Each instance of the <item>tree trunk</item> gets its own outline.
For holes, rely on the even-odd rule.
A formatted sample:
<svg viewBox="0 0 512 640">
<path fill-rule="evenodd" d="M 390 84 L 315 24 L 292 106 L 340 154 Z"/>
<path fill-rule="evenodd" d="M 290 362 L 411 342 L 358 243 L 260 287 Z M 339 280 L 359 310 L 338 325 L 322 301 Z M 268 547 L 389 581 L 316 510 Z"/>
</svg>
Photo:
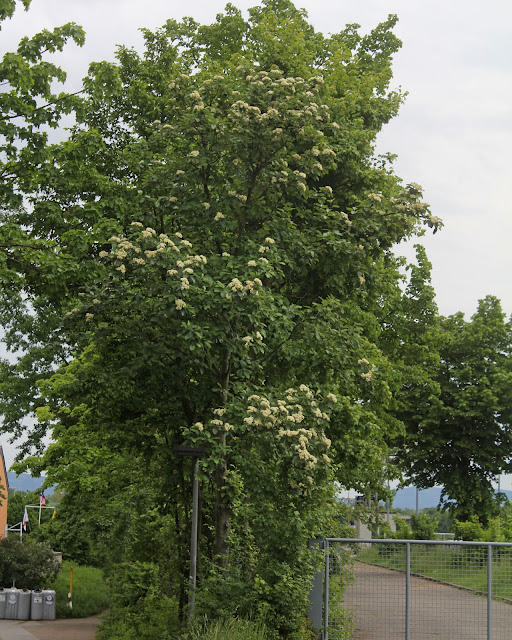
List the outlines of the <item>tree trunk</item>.
<svg viewBox="0 0 512 640">
<path fill-rule="evenodd" d="M 229 560 L 229 539 L 228 541 L 230 518 L 231 512 L 230 507 L 225 497 L 225 481 L 227 465 L 225 458 L 217 464 L 215 475 L 216 489 L 215 535 L 214 548 L 214 554 L 222 567 L 227 567 Z M 223 361 L 221 371 L 221 406 L 225 405 L 229 383 L 231 360 L 231 353 L 226 351 Z M 220 436 L 220 444 L 224 450 L 226 443 L 226 435 L 225 433 Z"/>
<path fill-rule="evenodd" d="M 218 560 L 221 566 L 226 567 L 229 561 L 229 543 L 228 538 L 229 532 L 230 510 L 229 505 L 225 499 L 225 493 L 224 489 L 225 483 L 226 463 L 223 459 L 217 466 L 215 475 L 216 483 L 216 505 L 215 532 L 214 553 Z M 226 437 L 224 433 L 221 438 L 224 446 Z"/>
</svg>

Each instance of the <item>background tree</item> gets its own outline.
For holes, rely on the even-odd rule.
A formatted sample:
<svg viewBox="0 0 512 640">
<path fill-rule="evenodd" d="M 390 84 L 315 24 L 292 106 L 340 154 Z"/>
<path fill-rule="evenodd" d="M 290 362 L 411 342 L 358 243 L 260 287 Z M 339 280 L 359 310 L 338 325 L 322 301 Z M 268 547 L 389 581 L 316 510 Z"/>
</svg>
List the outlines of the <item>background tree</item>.
<svg viewBox="0 0 512 640">
<path fill-rule="evenodd" d="M 485 520 L 497 513 L 498 505 L 493 484 L 498 474 L 511 470 L 510 454 L 512 397 L 510 391 L 511 323 L 506 321 L 499 301 L 491 295 L 479 302 L 478 309 L 468 323 L 460 313 L 440 320 L 440 329 L 436 340 L 440 357 L 435 377 L 440 390 L 439 398 L 431 404 L 430 409 L 409 424 L 405 449 L 402 453 L 411 478 L 420 487 L 443 486 L 442 501 L 462 520 L 476 514 Z"/>
<path fill-rule="evenodd" d="M 84 31 L 74 23 L 69 23 L 52 31 L 45 30 L 31 37 L 22 38 L 16 52 L 5 53 L 0 63 L 0 200 L 0 326 L 14 329 L 2 335 L 8 349 L 25 351 L 29 343 L 38 345 L 26 359 L 25 372 L 32 385 L 37 378 L 38 362 L 45 361 L 46 370 L 51 369 L 55 348 L 48 348 L 48 337 L 54 327 L 49 325 L 42 333 L 30 311 L 26 312 L 34 301 L 37 309 L 50 303 L 55 294 L 60 262 L 54 234 L 43 237 L 34 231 L 27 196 L 39 189 L 38 171 L 46 162 L 50 162 L 49 131 L 58 127 L 62 116 L 70 112 L 76 103 L 75 96 L 55 93 L 55 84 L 65 81 L 66 73 L 47 59 L 52 52 L 61 51 L 70 39 L 80 46 L 84 43 Z M 24 434 L 23 417 L 31 412 L 32 403 L 22 390 L 17 402 L 9 402 L 3 392 L 0 396 L 0 408 L 12 417 L 11 426 L 16 425 L 12 431 L 18 436 Z M 15 9 L 15 0 L 4 0 L 0 9 L 0 24 L 12 15 Z M 0 364 L 2 376 L 16 386 L 9 363 L 5 361 Z M 31 0 L 23 0 L 23 6 L 28 9 Z M 48 302 L 37 301 L 40 294 Z M 28 373 L 34 365 L 34 376 Z"/>
<path fill-rule="evenodd" d="M 54 93 L 53 83 L 65 81 L 66 75 L 64 71 L 46 59 L 51 53 L 62 51 L 67 41 L 71 40 L 81 46 L 85 40 L 83 30 L 72 22 L 51 31 L 45 30 L 32 37 L 23 38 L 15 52 L 6 53 L 0 63 L 0 83 L 2 87 L 0 98 L 0 273 L 3 285 L 12 290 L 25 269 L 37 273 L 35 262 L 43 263 L 40 267 L 44 269 L 44 263 L 51 255 L 51 244 L 29 233 L 12 222 L 11 215 L 23 210 L 24 201 L 23 194 L 37 188 L 37 170 L 48 157 L 48 129 L 56 129 L 63 114 L 69 113 L 75 103 L 72 95 Z M 15 0 L 5 0 L 0 11 L 0 22 L 11 17 L 15 9 Z M 23 0 L 24 8 L 28 9 L 31 0 Z"/>
</svg>

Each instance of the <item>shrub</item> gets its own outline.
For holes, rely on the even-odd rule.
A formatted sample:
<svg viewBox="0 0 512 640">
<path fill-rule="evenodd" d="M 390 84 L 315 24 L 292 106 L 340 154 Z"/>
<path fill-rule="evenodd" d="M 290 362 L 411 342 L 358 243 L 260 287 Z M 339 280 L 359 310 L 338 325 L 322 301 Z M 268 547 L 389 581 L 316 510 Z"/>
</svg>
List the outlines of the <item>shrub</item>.
<svg viewBox="0 0 512 640">
<path fill-rule="evenodd" d="M 456 539 L 467 541 L 483 541 L 485 537 L 484 528 L 480 522 L 478 516 L 474 515 L 467 521 L 454 520 L 454 530 Z"/>
<path fill-rule="evenodd" d="M 407 540 L 413 538 L 411 529 L 407 523 L 403 519 L 396 517 L 394 520 L 396 527 L 396 532 L 393 537 L 397 539 Z"/>
<path fill-rule="evenodd" d="M 111 599 L 111 605 L 97 633 L 97 640 L 175 640 L 179 629 L 178 608 L 176 600 L 161 592 L 158 567 L 154 564 L 142 562 L 126 562 L 114 567 L 108 581 Z"/>
<path fill-rule="evenodd" d="M 152 586 L 146 593 L 144 597 L 139 599 L 136 605 L 121 608 L 113 607 L 105 614 L 96 636 L 97 640 L 177 640 L 179 625 L 177 615 L 177 605 L 174 599 L 161 594 Z"/>
<path fill-rule="evenodd" d="M 16 587 L 22 589 L 32 589 L 45 587 L 58 573 L 60 566 L 53 553 L 52 549 L 46 544 L 27 541 L 23 542 L 11 537 L 0 540 L 0 586 L 11 586 L 14 582 Z"/>
<path fill-rule="evenodd" d="M 241 568 L 233 564 L 228 571 L 221 573 L 212 570 L 202 582 L 196 597 L 197 612 L 210 620 L 217 618 L 227 620 L 232 619 L 250 619 L 266 627 L 267 639 L 284 638 L 296 640 L 308 640 L 314 636 L 304 627 L 309 604 L 308 597 L 311 588 L 314 571 L 314 563 L 321 559 L 321 555 L 307 550 L 302 553 L 304 558 L 302 565 L 289 563 L 274 557 L 260 558 L 252 581 L 244 580 Z"/>
<path fill-rule="evenodd" d="M 436 539 L 436 533 L 438 526 L 439 520 L 437 517 L 427 513 L 420 513 L 418 516 L 414 515 L 411 518 L 411 529 L 415 540 L 432 540 Z"/>
</svg>

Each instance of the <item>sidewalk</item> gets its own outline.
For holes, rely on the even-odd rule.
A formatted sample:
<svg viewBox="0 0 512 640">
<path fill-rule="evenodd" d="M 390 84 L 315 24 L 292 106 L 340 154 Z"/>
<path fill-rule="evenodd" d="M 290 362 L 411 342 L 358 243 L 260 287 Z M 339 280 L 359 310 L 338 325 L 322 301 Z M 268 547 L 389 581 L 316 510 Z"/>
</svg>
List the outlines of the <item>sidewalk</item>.
<svg viewBox="0 0 512 640">
<path fill-rule="evenodd" d="M 95 635 L 96 629 L 100 622 L 100 617 L 89 617 L 91 618 L 63 619 L 52 621 L 32 621 L 0 620 L 0 640 L 93 640 Z"/>
</svg>

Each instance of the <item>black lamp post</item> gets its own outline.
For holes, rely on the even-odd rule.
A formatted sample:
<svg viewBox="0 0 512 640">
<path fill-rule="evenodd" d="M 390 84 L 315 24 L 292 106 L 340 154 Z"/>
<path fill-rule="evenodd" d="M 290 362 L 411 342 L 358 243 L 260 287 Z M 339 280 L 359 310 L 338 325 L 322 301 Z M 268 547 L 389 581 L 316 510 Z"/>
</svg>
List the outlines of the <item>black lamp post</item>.
<svg viewBox="0 0 512 640">
<path fill-rule="evenodd" d="M 188 620 L 192 619 L 195 607 L 195 596 L 197 568 L 198 530 L 198 511 L 199 483 L 198 478 L 199 460 L 204 454 L 204 447 L 193 447 L 185 445 L 176 445 L 174 448 L 174 454 L 179 457 L 191 457 L 195 458 L 193 481 L 193 497 L 192 512 L 191 533 L 190 556 L 189 589 Z"/>
</svg>

